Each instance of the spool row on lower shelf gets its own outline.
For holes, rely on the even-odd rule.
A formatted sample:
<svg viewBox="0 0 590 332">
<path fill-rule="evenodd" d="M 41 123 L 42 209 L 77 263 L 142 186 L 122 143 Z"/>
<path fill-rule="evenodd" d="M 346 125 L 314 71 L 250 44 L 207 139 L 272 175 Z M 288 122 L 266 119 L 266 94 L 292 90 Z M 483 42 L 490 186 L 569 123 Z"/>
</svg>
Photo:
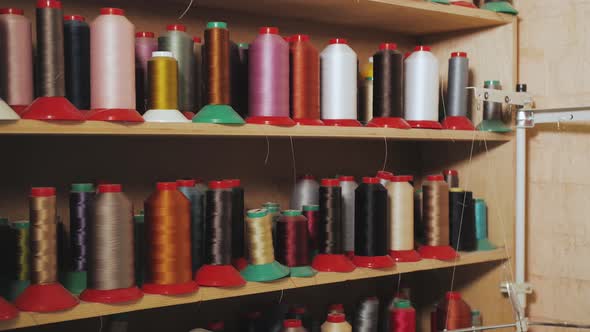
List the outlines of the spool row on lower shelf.
<svg viewBox="0 0 590 332">
<path fill-rule="evenodd" d="M 500 248 L 493 250 L 464 253 L 455 261 L 424 260 L 414 263 L 399 263 L 393 268 L 380 270 L 374 269 L 357 268 L 352 273 L 318 273 L 314 278 L 287 278 L 268 283 L 248 282 L 245 286 L 237 288 L 223 288 L 201 287 L 197 293 L 184 296 L 166 296 L 145 294 L 143 298 L 137 302 L 128 304 L 112 305 L 84 302 L 70 310 L 53 313 L 37 313 L 21 312 L 17 319 L 6 322 L 0 322 L 0 330 L 6 330 L 68 321 L 134 311 L 206 301 L 286 290 L 354 280 L 391 276 L 396 274 L 430 270 L 505 260 L 509 258 L 505 248 Z"/>
</svg>

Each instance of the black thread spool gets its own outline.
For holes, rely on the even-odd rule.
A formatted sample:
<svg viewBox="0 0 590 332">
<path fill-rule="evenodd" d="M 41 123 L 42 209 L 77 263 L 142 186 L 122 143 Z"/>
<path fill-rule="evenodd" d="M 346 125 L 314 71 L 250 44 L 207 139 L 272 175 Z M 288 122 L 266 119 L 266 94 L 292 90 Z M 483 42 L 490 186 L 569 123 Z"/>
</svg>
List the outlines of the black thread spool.
<svg viewBox="0 0 590 332">
<path fill-rule="evenodd" d="M 337 255 L 343 253 L 342 236 L 342 217 L 341 213 L 342 201 L 342 194 L 339 180 L 335 179 L 322 179 L 319 191 L 320 199 L 319 242 L 319 254 L 333 254 Z"/>
<path fill-rule="evenodd" d="M 232 249 L 232 192 L 230 189 L 230 183 L 223 181 L 210 181 L 209 188 L 206 192 L 205 225 L 205 232 L 204 236 L 205 246 L 205 260 L 206 264 L 215 265 L 231 265 Z"/>
<path fill-rule="evenodd" d="M 232 88 L 237 89 L 232 92 L 232 96 L 236 99 L 232 99 L 233 106 L 240 116 L 247 117 L 248 111 L 248 97 L 249 53 L 249 43 L 238 43 L 238 57 L 239 55 L 237 66 L 232 72 L 232 82 L 236 82 L 232 86 Z M 232 59 L 230 60 L 234 61 L 233 54 L 233 47 L 232 49 Z M 232 64 L 232 69 L 233 68 L 233 61 Z"/>
<path fill-rule="evenodd" d="M 85 21 L 84 16 L 74 15 L 66 15 L 64 18 L 64 47 L 65 69 L 65 85 L 66 97 L 73 105 L 82 110 L 88 110 L 90 107 L 90 33 L 89 26 Z"/>
<path fill-rule="evenodd" d="M 176 180 L 179 191 L 183 193 L 188 198 L 191 203 L 191 250 L 192 268 L 194 272 L 199 269 L 203 263 L 203 236 L 205 207 L 205 200 L 206 188 L 200 184 L 197 186 L 197 181 L 192 179 Z"/>
<path fill-rule="evenodd" d="M 2 218 L 0 220 L 0 258 L 2 262 L 0 265 L 0 296 L 10 299 L 9 292 L 10 294 L 10 288 L 9 283 L 16 274 L 17 266 L 17 261 L 15 253 L 17 245 L 16 232 L 9 226 L 8 219 Z"/>
<path fill-rule="evenodd" d="M 146 279 L 146 270 L 147 264 L 146 260 L 147 256 L 147 248 L 145 230 L 145 216 L 143 211 L 139 214 L 134 216 L 133 221 L 134 219 L 134 263 L 135 279 L 136 283 L 139 287 L 143 286 L 144 282 Z"/>
<path fill-rule="evenodd" d="M 232 201 L 232 258 L 237 266 L 243 267 L 247 266 L 247 261 L 244 260 L 245 254 L 244 231 L 244 190 L 241 186 L 241 181 L 238 179 L 227 180 L 231 183 Z"/>
<path fill-rule="evenodd" d="M 414 193 L 414 230 L 415 238 L 416 242 L 424 243 L 424 239 L 425 237 L 422 216 L 423 193 L 422 189 L 417 189 Z"/>
<path fill-rule="evenodd" d="M 458 188 L 451 188 L 449 194 L 449 211 L 450 233 L 450 244 L 454 249 L 462 251 L 471 251 L 476 250 L 477 246 L 475 224 L 475 212 L 473 196 L 472 192 L 463 190 Z"/>
<path fill-rule="evenodd" d="M 65 96 L 64 53 L 64 35 L 63 12 L 61 2 L 56 0 L 37 1 L 36 16 L 36 31 L 37 41 L 36 72 L 35 78 L 36 84 L 36 96 L 42 97 Z"/>
</svg>

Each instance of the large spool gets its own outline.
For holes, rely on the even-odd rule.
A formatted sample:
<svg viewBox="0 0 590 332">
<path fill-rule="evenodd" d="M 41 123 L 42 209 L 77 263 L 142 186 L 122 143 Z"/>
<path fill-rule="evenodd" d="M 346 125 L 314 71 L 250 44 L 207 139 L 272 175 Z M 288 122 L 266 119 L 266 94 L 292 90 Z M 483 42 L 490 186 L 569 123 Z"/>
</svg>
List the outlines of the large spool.
<svg viewBox="0 0 590 332">
<path fill-rule="evenodd" d="M 352 332 L 352 326 L 346 321 L 346 317 L 344 313 L 329 313 L 325 322 L 321 326 L 321 332 Z"/>
<path fill-rule="evenodd" d="M 399 300 L 394 303 L 390 318 L 390 325 L 391 331 L 402 332 L 416 332 L 416 311 L 411 305 L 410 300 Z"/>
<path fill-rule="evenodd" d="M 239 270 L 244 269 L 247 265 L 245 238 L 245 222 L 244 215 L 245 211 L 244 204 L 244 190 L 239 179 L 228 180 L 231 186 L 232 198 L 232 264 Z"/>
<path fill-rule="evenodd" d="M 487 206 L 485 200 L 479 198 L 474 199 L 475 221 L 475 226 L 477 245 L 477 251 L 485 251 L 492 250 L 497 247 L 488 240 L 487 215 Z"/>
<path fill-rule="evenodd" d="M 317 273 L 310 266 L 309 243 L 309 237 L 307 227 L 307 220 L 299 210 L 285 210 L 282 214 L 276 226 L 276 232 L 275 255 L 278 262 L 286 266 L 290 269 L 290 273 L 291 277 L 311 277 Z"/>
<path fill-rule="evenodd" d="M 309 35 L 299 34 L 290 37 L 290 75 L 291 79 L 290 83 L 290 87 L 291 94 L 290 98 L 291 110 L 291 115 L 297 124 L 306 125 L 324 125 L 320 118 L 320 65 L 319 52 L 310 41 Z"/>
<path fill-rule="evenodd" d="M 444 129 L 463 130 L 476 130 L 472 123 L 467 117 L 468 107 L 468 91 L 467 91 L 469 76 L 469 60 L 466 52 L 453 52 L 448 62 L 448 80 L 446 116 L 442 124 Z"/>
<path fill-rule="evenodd" d="M 438 120 L 439 90 L 439 67 L 437 58 L 431 52 L 431 48 L 427 46 L 416 46 L 410 56 L 405 59 L 405 93 L 404 102 L 405 120 L 414 128 L 441 129 L 442 127 Z"/>
<path fill-rule="evenodd" d="M 445 295 L 445 299 L 437 306 L 435 315 L 436 321 L 436 330 L 438 331 L 459 329 L 471 327 L 471 310 L 469 306 L 462 298 L 460 292 L 447 292 Z"/>
<path fill-rule="evenodd" d="M 456 251 L 474 251 L 477 247 L 473 193 L 469 191 L 465 191 L 459 188 L 451 188 L 449 195 L 449 212 L 450 234 L 450 244 Z"/>
<path fill-rule="evenodd" d="M 319 183 L 315 179 L 313 175 L 306 174 L 300 178 L 296 183 L 294 187 L 292 192 L 290 205 L 291 209 L 302 210 L 303 206 L 308 205 L 318 205 L 318 199 Z"/>
<path fill-rule="evenodd" d="M 81 110 L 90 110 L 90 29 L 83 16 L 77 15 L 66 15 L 64 18 L 64 45 L 65 67 L 65 96 L 76 107 Z"/>
<path fill-rule="evenodd" d="M 388 246 L 391 257 L 397 262 L 415 262 L 421 260 L 420 256 L 414 249 L 414 191 L 412 183 L 413 176 L 393 176 L 390 181 L 386 186 L 388 193 Z"/>
<path fill-rule="evenodd" d="M 353 176 L 340 176 L 339 178 L 342 191 L 342 204 L 343 240 L 343 248 L 345 253 L 350 257 L 354 256 L 355 242 L 355 190 L 359 187 Z"/>
<path fill-rule="evenodd" d="M 205 213 L 205 195 L 206 189 L 201 185 L 197 186 L 196 180 L 189 179 L 187 180 L 177 180 L 176 182 L 178 190 L 183 193 L 190 202 L 191 210 L 191 249 L 192 271 L 197 271 L 203 263 L 203 232 Z"/>
</svg>

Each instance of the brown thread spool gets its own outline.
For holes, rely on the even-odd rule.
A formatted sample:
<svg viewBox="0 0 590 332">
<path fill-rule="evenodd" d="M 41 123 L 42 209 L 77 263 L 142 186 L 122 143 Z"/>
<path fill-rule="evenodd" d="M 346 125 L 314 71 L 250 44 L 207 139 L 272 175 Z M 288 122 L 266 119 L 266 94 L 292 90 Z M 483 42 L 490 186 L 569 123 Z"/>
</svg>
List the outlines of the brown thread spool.
<svg viewBox="0 0 590 332">
<path fill-rule="evenodd" d="M 204 34 L 205 42 L 203 56 L 203 69 L 207 103 L 215 105 L 230 105 L 230 62 L 229 58 L 230 46 L 230 35 L 225 22 L 209 22 Z"/>
<path fill-rule="evenodd" d="M 320 63 L 318 50 L 310 43 L 308 35 L 298 34 L 290 37 L 291 73 L 291 115 L 295 121 L 305 124 L 312 124 L 321 125 L 324 123 L 320 121 L 320 78 L 319 69 Z"/>
<path fill-rule="evenodd" d="M 55 188 L 47 187 L 39 187 L 31 189 L 30 204 L 30 211 L 31 232 L 30 236 L 31 252 L 31 284 L 49 284 L 57 282 L 57 233 Z"/>
</svg>

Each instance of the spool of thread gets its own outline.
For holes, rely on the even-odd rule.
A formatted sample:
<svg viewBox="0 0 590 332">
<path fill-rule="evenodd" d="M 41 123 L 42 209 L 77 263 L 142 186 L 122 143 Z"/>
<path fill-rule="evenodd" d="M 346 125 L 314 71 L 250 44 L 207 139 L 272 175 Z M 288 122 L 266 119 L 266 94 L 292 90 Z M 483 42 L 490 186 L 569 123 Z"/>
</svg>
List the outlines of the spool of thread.
<svg viewBox="0 0 590 332">
<path fill-rule="evenodd" d="M 312 258 L 318 253 L 319 245 L 319 224 L 318 226 L 319 218 L 319 205 L 304 205 L 302 208 L 302 212 L 307 220 L 307 226 L 309 237 L 309 242 L 308 242 L 310 257 Z"/>
<path fill-rule="evenodd" d="M 248 123 L 277 125 L 282 126 L 291 126 L 296 124 L 289 116 L 289 45 L 280 35 L 277 27 L 263 27 L 259 29 L 259 34 L 249 48 L 249 112 Z"/>
<path fill-rule="evenodd" d="M 203 286 L 228 287 L 241 286 L 245 284 L 245 281 L 236 269 L 231 265 L 232 247 L 232 199 L 231 182 L 227 181 L 210 181 L 205 197 L 205 214 L 204 239 L 204 264 L 197 272 L 195 279 L 198 284 Z"/>
<path fill-rule="evenodd" d="M 244 227 L 245 227 L 244 212 L 244 190 L 241 186 L 241 181 L 237 179 L 228 180 L 231 184 L 232 198 L 232 261 L 235 267 L 239 270 L 241 270 L 246 267 L 247 263 L 245 251 L 245 244 L 244 240 L 245 236 Z"/>
<path fill-rule="evenodd" d="M 431 48 L 427 46 L 416 46 L 414 50 L 411 54 L 405 61 L 405 94 L 404 101 L 405 118 L 412 128 L 442 129 L 442 127 L 438 120 L 439 90 L 439 67 L 437 58 L 431 52 Z"/>
<path fill-rule="evenodd" d="M 394 303 L 394 307 L 391 313 L 390 330 L 392 332 L 416 332 L 416 311 L 411 305 L 410 300 L 401 300 Z"/>
<path fill-rule="evenodd" d="M 449 246 L 450 242 L 450 237 L 449 232 L 450 228 L 449 221 L 449 188 L 442 175 L 429 175 L 423 185 L 423 215 L 424 239 L 425 245 L 419 248 L 420 255 L 424 258 L 447 260 L 455 259 L 458 255 L 453 248 Z"/>
<path fill-rule="evenodd" d="M 249 49 L 250 45 L 247 43 L 237 43 L 237 58 L 235 58 L 235 69 L 232 73 L 232 82 L 235 83 L 231 86 L 236 88 L 232 92 L 234 97 L 232 100 L 232 105 L 241 117 L 248 117 L 249 93 Z"/>
<path fill-rule="evenodd" d="M 361 69 L 361 74 L 362 78 L 373 77 L 374 77 L 374 60 L 372 56 L 368 58 L 368 62 L 363 65 Z"/>
<path fill-rule="evenodd" d="M 361 99 L 360 105 L 362 109 L 359 115 L 359 121 L 364 124 L 368 124 L 372 120 L 373 116 L 373 103 L 374 81 L 374 77 L 365 77 L 361 83 L 362 85 L 360 90 L 360 94 L 359 98 Z"/>
<path fill-rule="evenodd" d="M 190 234 L 191 226 L 191 204 L 184 194 L 177 190 L 176 182 L 158 182 L 155 190 L 145 202 L 145 212 L 148 254 L 147 280 L 142 289 L 147 293 L 173 295 L 191 293 L 197 291 L 197 285 L 192 279 L 191 238 Z"/>
<path fill-rule="evenodd" d="M 321 327 L 321 332 L 352 332 L 352 328 L 350 324 L 346 321 L 344 313 L 329 313 L 326 320 Z"/>
<path fill-rule="evenodd" d="M 93 213 L 95 198 L 95 189 L 93 184 L 89 183 L 77 183 L 71 185 L 69 200 L 70 222 L 70 240 L 71 254 L 68 271 L 65 276 L 64 285 L 72 294 L 80 294 L 87 286 L 87 280 L 90 224 L 93 219 Z"/>
<path fill-rule="evenodd" d="M 301 321 L 304 328 L 308 331 L 314 331 L 319 330 L 319 323 L 315 321 L 310 313 L 305 306 L 297 305 L 290 308 L 287 314 L 287 318 L 292 319 L 297 319 Z"/>
<path fill-rule="evenodd" d="M 73 105 L 82 110 L 90 110 L 90 29 L 83 16 L 75 15 L 66 15 L 64 18 L 64 45 L 65 67 L 65 96 Z"/>
<path fill-rule="evenodd" d="M 158 50 L 158 44 L 153 32 L 137 32 L 135 35 L 135 53 L 136 75 L 136 105 L 138 110 L 141 114 L 145 113 L 148 109 L 149 87 L 148 82 L 148 62 L 152 57 L 152 53 Z"/>
<path fill-rule="evenodd" d="M 342 211 L 343 233 L 343 248 L 345 253 L 351 257 L 354 255 L 355 245 L 355 190 L 359 187 L 353 176 L 341 176 L 339 177 L 342 194 Z"/>
<path fill-rule="evenodd" d="M 0 265 L 0 296 L 10 299 L 11 288 L 9 284 L 16 274 L 16 267 L 18 259 L 14 252 L 17 245 L 16 235 L 7 218 L 0 218 L 0 259 L 4 263 Z"/>
<path fill-rule="evenodd" d="M 90 24 L 91 80 L 91 107 L 93 111 L 87 115 L 87 120 L 120 121 L 143 122 L 143 119 L 136 110 L 135 81 L 135 27 L 125 16 L 124 10 L 117 8 L 101 8 L 100 15 Z"/>
<path fill-rule="evenodd" d="M 307 332 L 307 329 L 304 328 L 301 320 L 297 319 L 287 319 L 283 321 L 283 327 L 282 332 Z"/>
<path fill-rule="evenodd" d="M 422 188 L 420 188 L 415 190 L 414 195 L 414 230 L 415 238 L 417 242 L 424 243 L 425 238 L 424 233 L 423 213 L 422 209 L 423 205 L 423 192 Z"/>
<path fill-rule="evenodd" d="M 328 313 L 339 313 L 344 314 L 345 312 L 344 305 L 340 303 L 336 303 L 338 304 L 331 304 L 328 309 Z"/>
<path fill-rule="evenodd" d="M 474 327 L 481 327 L 482 325 L 482 319 L 481 314 L 479 310 L 472 310 L 471 313 L 471 325 Z"/>
<path fill-rule="evenodd" d="M 379 179 L 380 185 L 381 183 L 384 187 L 385 186 L 389 183 L 391 179 L 394 175 L 393 173 L 386 171 L 379 171 L 376 173 L 376 177 Z"/>
<path fill-rule="evenodd" d="M 356 268 L 349 259 L 344 256 L 343 252 L 342 221 L 342 194 L 339 179 L 322 179 L 319 191 L 319 218 L 317 223 L 318 231 L 319 253 L 315 256 L 312 266 L 315 270 L 325 272 L 351 272 Z"/>
<path fill-rule="evenodd" d="M 31 257 L 29 245 L 30 239 L 30 225 L 29 221 L 24 220 L 22 221 L 15 221 L 10 223 L 9 230 L 11 235 L 8 242 L 11 250 L 7 252 L 13 257 L 6 261 L 10 266 L 12 274 L 8 280 L 9 284 L 9 289 L 7 297 L 8 300 L 13 301 L 30 285 L 30 261 Z"/>
<path fill-rule="evenodd" d="M 458 171 L 453 169 L 448 169 L 443 171 L 444 178 L 446 183 L 448 184 L 449 188 L 458 188 L 459 186 L 459 180 Z"/>
<path fill-rule="evenodd" d="M 135 275 L 136 285 L 142 287 L 147 275 L 147 264 L 146 260 L 147 254 L 147 249 L 145 225 L 145 216 L 143 211 L 139 214 L 134 216 L 134 249 Z"/>
<path fill-rule="evenodd" d="M 436 308 L 437 331 L 458 329 L 471 327 L 471 310 L 469 306 L 461 297 L 460 293 L 456 292 L 447 292 L 444 300 Z"/>
<path fill-rule="evenodd" d="M 0 11 L 0 63 L 3 69 L 0 75 L 0 98 L 5 100 L 9 105 L 17 111 L 21 111 L 33 101 L 33 61 L 31 21 L 24 16 L 24 10 L 17 8 L 2 8 Z"/>
<path fill-rule="evenodd" d="M 472 123 L 467 117 L 468 107 L 468 93 L 467 89 L 469 82 L 469 62 L 466 52 L 453 52 L 449 60 L 447 98 L 446 116 L 443 122 L 443 128 L 457 130 L 476 130 Z"/>
<path fill-rule="evenodd" d="M 375 297 L 368 297 L 370 298 L 363 299 L 357 308 L 356 315 L 354 319 L 354 330 L 360 332 L 378 332 L 379 314 L 379 300 Z"/>
<path fill-rule="evenodd" d="M 177 87 L 178 109 L 182 112 L 191 112 L 196 111 L 195 94 L 196 89 L 195 82 L 196 78 L 192 75 L 195 71 L 195 64 L 196 60 L 193 54 L 193 38 L 186 33 L 186 27 L 181 24 L 172 24 L 167 26 L 167 32 L 158 38 L 158 50 L 171 52 L 178 63 L 177 76 Z"/>
<path fill-rule="evenodd" d="M 320 118 L 320 63 L 319 52 L 310 41 L 308 35 L 300 34 L 290 37 L 290 78 L 291 94 L 290 98 L 291 104 L 291 115 L 297 124 L 306 125 L 324 125 Z"/>
<path fill-rule="evenodd" d="M 368 126 L 377 127 L 384 127 L 406 129 L 410 128 L 409 124 L 403 119 L 403 55 L 398 51 L 396 43 L 382 43 L 378 49 L 380 50 L 373 55 L 374 63 L 374 68 L 373 113 L 373 118 Z"/>
<path fill-rule="evenodd" d="M 379 179 L 375 177 L 364 177 L 363 182 L 355 191 L 355 249 L 353 263 L 357 266 L 371 268 L 387 268 L 393 266 L 394 262 L 389 255 L 387 239 L 387 190 L 379 183 Z"/>
<path fill-rule="evenodd" d="M 118 303 L 134 301 L 140 299 L 143 295 L 135 284 L 134 245 L 133 238 L 134 234 L 133 209 L 131 201 L 123 194 L 121 184 L 104 184 L 98 186 L 98 191 L 88 226 L 88 288 L 79 296 L 83 300 L 89 302 L 112 303 Z"/>
<path fill-rule="evenodd" d="M 414 190 L 411 183 L 413 176 L 393 176 L 390 181 L 386 186 L 388 193 L 388 236 L 389 242 L 388 247 L 391 257 L 397 262 L 414 262 L 422 259 L 414 249 Z"/>
<path fill-rule="evenodd" d="M 205 195 L 206 189 L 201 187 L 196 187 L 196 181 L 191 179 L 186 180 L 177 180 L 176 183 L 179 191 L 185 195 L 190 202 L 191 210 L 191 249 L 192 271 L 198 270 L 203 263 L 203 232 L 205 213 Z"/>
<path fill-rule="evenodd" d="M 203 59 L 202 55 L 203 46 L 201 37 L 195 36 L 193 39 L 193 56 L 195 61 L 194 72 L 195 96 L 195 108 L 194 112 L 198 111 L 203 105 L 203 80 L 202 59 Z"/>
<path fill-rule="evenodd" d="M 459 188 L 451 188 L 449 195 L 449 203 L 450 239 L 450 243 L 452 247 L 459 251 L 473 251 L 477 249 L 475 222 L 475 216 L 473 196 L 472 192 L 463 190 Z"/>
<path fill-rule="evenodd" d="M 280 217 L 280 204 L 275 202 L 267 202 L 262 205 L 263 208 L 267 210 L 267 211 L 270 216 L 272 224 L 272 230 L 273 242 L 276 242 L 276 224 L 278 221 Z"/>
<path fill-rule="evenodd" d="M 63 12 L 61 2 L 54 0 L 37 0 L 36 17 L 37 22 L 36 26 L 37 46 L 36 67 L 36 95 L 42 97 L 65 96 L 65 77 L 64 54 L 64 34 Z"/>
<path fill-rule="evenodd" d="M 285 210 L 282 214 L 277 224 L 276 229 L 277 234 L 276 236 L 275 255 L 278 262 L 290 268 L 291 277 L 310 277 L 315 275 L 315 270 L 311 269 L 310 264 L 310 256 L 308 248 L 309 239 L 307 226 L 307 219 L 303 216 L 299 210 Z"/>
<path fill-rule="evenodd" d="M 478 198 L 474 200 L 475 219 L 475 223 L 477 244 L 477 251 L 485 251 L 492 250 L 496 248 L 488 239 L 487 222 L 487 206 L 485 200 Z"/>
<path fill-rule="evenodd" d="M 313 175 L 306 174 L 298 180 L 293 189 L 290 205 L 292 209 L 296 210 L 300 210 L 306 205 L 318 205 L 318 198 L 319 184 L 315 179 Z"/>
<path fill-rule="evenodd" d="M 509 132 L 511 129 L 504 124 L 502 118 L 503 114 L 502 103 L 486 101 L 483 102 L 483 119 L 481 123 L 476 128 L 481 131 L 502 132 Z M 484 83 L 484 88 L 489 89 L 500 90 L 502 89 L 501 84 L 499 80 L 485 80 Z"/>
<path fill-rule="evenodd" d="M 29 245 L 31 257 L 31 283 L 16 300 L 16 306 L 20 311 L 49 312 L 60 311 L 74 307 L 78 304 L 78 300 L 65 290 L 57 281 L 57 233 L 56 210 L 56 192 L 54 187 L 32 187 L 29 199 L 30 241 Z"/>
<path fill-rule="evenodd" d="M 321 69 L 321 115 L 322 119 L 326 125 L 335 126 L 361 126 L 357 119 L 357 71 L 358 61 L 357 56 L 353 49 L 349 47 L 346 39 L 340 38 L 335 38 L 330 40 L 329 45 L 320 53 Z"/>
</svg>

